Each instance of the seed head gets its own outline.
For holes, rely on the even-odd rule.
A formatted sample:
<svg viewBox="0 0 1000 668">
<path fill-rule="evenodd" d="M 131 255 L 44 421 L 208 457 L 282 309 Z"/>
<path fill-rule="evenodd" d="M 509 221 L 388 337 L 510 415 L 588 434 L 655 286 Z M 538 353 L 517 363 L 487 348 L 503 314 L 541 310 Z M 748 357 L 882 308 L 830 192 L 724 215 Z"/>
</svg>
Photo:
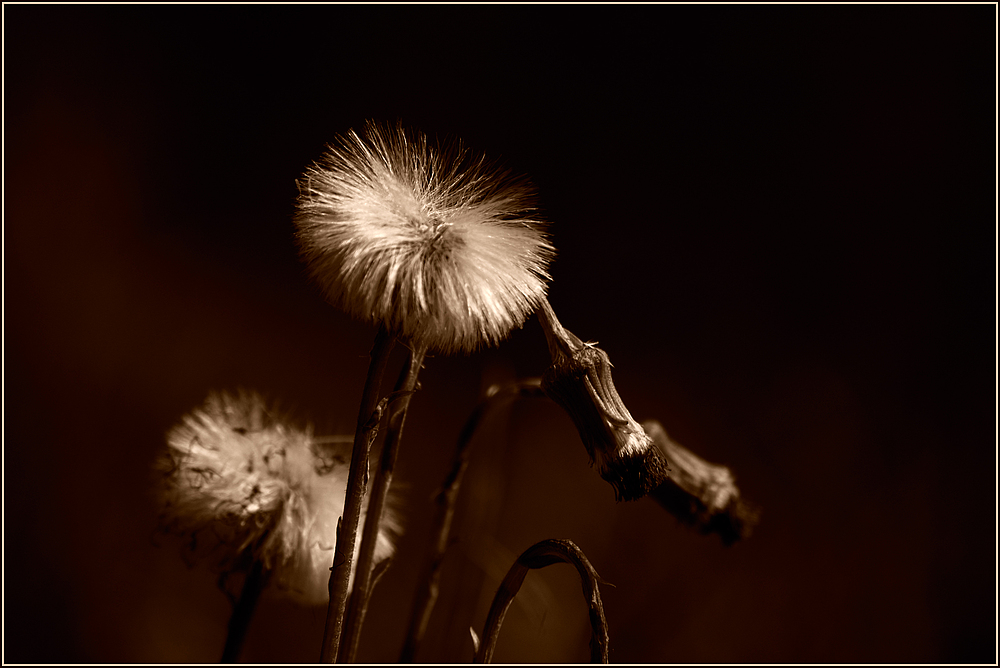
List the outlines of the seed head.
<svg viewBox="0 0 1000 668">
<path fill-rule="evenodd" d="M 440 352 L 472 351 L 482 344 L 495 345 L 532 313 L 546 292 L 547 266 L 554 253 L 543 232 L 542 223 L 533 217 L 533 191 L 525 181 L 512 178 L 456 143 L 437 147 L 424 134 L 368 123 L 362 136 L 352 130 L 331 144 L 320 162 L 308 168 L 299 182 L 300 193 L 296 218 L 297 236 L 305 261 L 330 301 L 359 319 L 385 324 L 394 334 Z"/>
<path fill-rule="evenodd" d="M 211 394 L 204 405 L 189 414 L 167 434 L 168 450 L 160 465 L 164 474 L 162 489 L 163 529 L 187 537 L 195 551 L 208 550 L 223 572 L 245 567 L 248 560 L 261 561 L 274 575 L 280 588 L 304 603 L 322 603 L 328 599 L 329 570 L 332 564 L 337 522 L 342 513 L 350 455 L 349 445 L 328 444 L 313 436 L 311 428 L 300 429 L 275 416 L 259 395 L 251 393 L 230 394 Z M 391 534 L 399 531 L 398 521 L 389 516 L 376 548 L 377 561 L 393 552 Z"/>
</svg>

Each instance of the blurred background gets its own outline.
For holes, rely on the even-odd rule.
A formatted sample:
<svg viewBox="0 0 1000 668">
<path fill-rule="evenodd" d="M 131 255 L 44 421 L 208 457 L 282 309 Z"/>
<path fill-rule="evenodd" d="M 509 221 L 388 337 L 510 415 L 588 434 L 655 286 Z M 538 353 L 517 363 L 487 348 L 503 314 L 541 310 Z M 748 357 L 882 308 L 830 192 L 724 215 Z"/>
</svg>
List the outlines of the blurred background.
<svg viewBox="0 0 1000 668">
<path fill-rule="evenodd" d="M 333 137 L 374 117 L 464 141 L 534 181 L 557 249 L 549 298 L 566 327 L 610 353 L 618 390 L 637 420 L 658 419 L 675 439 L 707 460 L 730 466 L 745 497 L 764 508 L 753 537 L 730 548 L 684 527 L 649 499 L 621 504 L 593 470 L 570 419 L 548 400 L 523 401 L 489 417 L 476 439 L 436 610 L 419 662 L 467 662 L 499 580 L 519 553 L 544 538 L 571 538 L 601 574 L 614 663 L 996 662 L 996 6 L 955 6 L 4 6 L 4 662 L 214 662 L 220 657 L 230 608 L 208 567 L 186 567 L 175 543 L 157 537 L 152 467 L 168 429 L 212 390 L 244 388 L 263 392 L 326 434 L 352 433 L 374 330 L 327 306 L 297 257 L 291 220 L 298 176 Z M 548 350 L 533 318 L 500 347 L 467 356 L 430 358 L 411 408 L 397 471 L 407 528 L 394 565 L 374 593 L 359 658 L 369 663 L 397 660 L 427 543 L 432 495 L 443 480 L 461 426 L 489 384 L 544 372 Z M 588 617 L 573 568 L 560 564 L 530 574 L 504 625 L 497 662 L 588 661 Z M 269 591 L 260 604 L 242 659 L 255 662 L 311 662 L 318 659 L 325 609 L 300 608 Z"/>
</svg>

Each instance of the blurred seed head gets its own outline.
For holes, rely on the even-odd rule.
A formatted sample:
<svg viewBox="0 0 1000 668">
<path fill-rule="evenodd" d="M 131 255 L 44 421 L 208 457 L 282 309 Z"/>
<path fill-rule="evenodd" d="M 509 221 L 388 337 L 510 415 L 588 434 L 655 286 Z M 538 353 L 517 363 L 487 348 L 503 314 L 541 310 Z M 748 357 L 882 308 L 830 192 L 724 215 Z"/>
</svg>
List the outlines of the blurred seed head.
<svg viewBox="0 0 1000 668">
<path fill-rule="evenodd" d="M 554 252 L 543 231 L 543 224 L 532 216 L 534 192 L 525 180 L 513 178 L 456 142 L 438 147 L 420 133 L 368 123 L 362 135 L 352 130 L 332 143 L 320 161 L 307 169 L 299 182 L 298 210 L 295 219 L 299 244 L 311 272 L 332 302 L 358 319 L 385 324 L 390 331 L 430 350 L 442 352 L 472 351 L 480 346 L 496 344 L 530 315 L 546 292 L 547 266 Z"/>
<path fill-rule="evenodd" d="M 160 461 L 161 473 L 162 529 L 186 537 L 191 555 L 211 559 L 222 572 L 246 569 L 251 561 L 260 561 L 271 571 L 280 589 L 302 602 L 311 604 L 326 603 L 338 518 L 342 515 L 350 455 L 350 444 L 328 443 L 313 436 L 311 427 L 300 429 L 274 413 L 258 394 L 243 392 L 236 395 L 211 393 L 204 405 L 185 416 L 167 435 L 168 450 Z M 376 561 L 392 555 L 392 536 L 400 531 L 399 522 L 389 510 L 377 542 Z"/>
</svg>

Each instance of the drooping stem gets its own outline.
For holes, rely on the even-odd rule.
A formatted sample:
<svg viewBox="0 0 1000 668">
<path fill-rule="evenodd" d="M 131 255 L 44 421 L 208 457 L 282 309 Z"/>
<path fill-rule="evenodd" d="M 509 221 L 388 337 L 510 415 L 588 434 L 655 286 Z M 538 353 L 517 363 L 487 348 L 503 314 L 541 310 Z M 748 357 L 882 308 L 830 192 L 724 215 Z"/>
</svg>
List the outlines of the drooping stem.
<svg viewBox="0 0 1000 668">
<path fill-rule="evenodd" d="M 395 339 L 384 327 L 380 327 L 370 354 L 371 360 L 360 406 L 349 474 L 343 516 L 339 525 L 329 587 L 330 596 L 321 654 L 321 662 L 333 663 L 338 655 L 348 597 L 350 579 L 361 510 L 367 486 L 369 451 L 376 435 L 381 415 L 380 391 L 382 378 Z"/>
<path fill-rule="evenodd" d="M 423 638 L 439 593 L 440 571 L 448 545 L 451 525 L 455 512 L 456 502 L 464 474 L 469 462 L 470 446 L 473 436 L 484 419 L 492 411 L 514 397 L 544 397 L 539 377 L 490 387 L 485 397 L 476 407 L 466 422 L 460 433 L 451 468 L 434 500 L 435 510 L 427 559 L 423 567 L 419 581 L 419 587 L 411 615 L 406 638 L 400 658 L 400 663 L 412 663 L 419 645 Z"/>
<path fill-rule="evenodd" d="M 391 483 L 410 399 L 418 384 L 418 378 L 426 351 L 425 346 L 411 349 L 408 362 L 403 368 L 392 396 L 386 435 L 380 459 L 380 465 L 375 474 L 365 522 L 353 589 L 345 619 L 343 639 L 337 661 L 341 663 L 354 663 L 362 626 L 373 586 L 372 573 L 374 555 L 386 497 Z"/>
<path fill-rule="evenodd" d="M 537 314 L 548 342 L 552 363 L 543 375 L 542 386 L 548 396 L 565 410 L 576 426 L 593 464 L 599 470 L 601 477 L 611 484 L 619 501 L 639 499 L 667 480 L 668 466 L 659 451 L 630 413 L 616 390 L 611 374 L 612 366 L 608 354 L 593 344 L 584 342 L 561 325 L 548 301 L 543 299 Z"/>
<path fill-rule="evenodd" d="M 264 568 L 263 562 L 255 559 L 245 579 L 239 598 L 236 602 L 229 621 L 226 641 L 220 663 L 235 663 L 242 649 L 250 623 L 259 598 L 269 579 L 270 571 Z"/>
<path fill-rule="evenodd" d="M 540 542 L 527 549 L 516 561 L 500 584 L 490 609 L 481 639 L 480 645 L 473 663 L 490 663 L 493 655 L 503 620 L 529 569 L 536 569 L 560 562 L 570 563 L 576 568 L 580 576 L 583 593 L 588 605 L 590 619 L 593 632 L 591 640 L 591 663 L 609 663 L 609 641 L 605 616 L 599 590 L 600 577 L 582 551 L 570 540 L 549 539 Z"/>
<path fill-rule="evenodd" d="M 651 492 L 650 496 L 672 514 L 687 525 L 697 528 L 702 534 L 717 533 L 726 546 L 748 537 L 760 519 L 761 510 L 757 505 L 743 499 L 730 469 L 724 466 L 707 462 L 671 439 L 660 422 L 654 420 L 643 421 L 643 427 L 670 465 L 669 479 Z"/>
</svg>

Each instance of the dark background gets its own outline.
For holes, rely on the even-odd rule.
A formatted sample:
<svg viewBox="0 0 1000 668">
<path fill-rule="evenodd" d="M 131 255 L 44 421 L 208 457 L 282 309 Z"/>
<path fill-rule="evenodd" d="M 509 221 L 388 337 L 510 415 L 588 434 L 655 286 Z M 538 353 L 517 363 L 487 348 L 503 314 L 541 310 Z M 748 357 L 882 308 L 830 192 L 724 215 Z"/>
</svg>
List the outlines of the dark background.
<svg viewBox="0 0 1000 668">
<path fill-rule="evenodd" d="M 298 175 L 335 135 L 375 117 L 462 139 L 535 182 L 558 251 L 549 298 L 566 327 L 610 352 L 618 389 L 636 419 L 658 418 L 681 444 L 734 470 L 744 495 L 764 507 L 763 521 L 751 539 L 729 548 L 685 528 L 648 499 L 622 505 L 593 471 L 570 420 L 549 401 L 520 403 L 487 422 L 476 443 L 437 611 L 419 661 L 468 661 L 497 583 L 517 554 L 541 538 L 572 538 L 613 586 L 603 588 L 614 662 L 996 662 L 996 405 L 995 6 L 241 6 L 4 6 L 4 660 L 8 662 L 212 662 L 220 656 L 229 608 L 208 568 L 187 569 L 172 543 L 156 540 L 151 465 L 170 426 L 214 389 L 251 388 L 275 397 L 324 433 L 352 433 L 374 330 L 325 305 L 297 257 L 291 222 Z M 364 661 L 389 662 L 397 658 L 427 537 L 429 499 L 442 478 L 462 423 L 491 382 L 542 373 L 547 358 L 543 334 L 533 318 L 499 348 L 467 356 L 430 358 L 410 414 L 398 468 L 408 526 L 395 564 L 375 594 L 360 656 Z M 531 574 L 506 620 L 497 661 L 587 661 L 588 618 L 572 568 L 555 566 Z M 310 662 L 317 659 L 325 610 L 300 608 L 269 593 L 261 603 L 243 659 L 258 662 Z"/>
</svg>

